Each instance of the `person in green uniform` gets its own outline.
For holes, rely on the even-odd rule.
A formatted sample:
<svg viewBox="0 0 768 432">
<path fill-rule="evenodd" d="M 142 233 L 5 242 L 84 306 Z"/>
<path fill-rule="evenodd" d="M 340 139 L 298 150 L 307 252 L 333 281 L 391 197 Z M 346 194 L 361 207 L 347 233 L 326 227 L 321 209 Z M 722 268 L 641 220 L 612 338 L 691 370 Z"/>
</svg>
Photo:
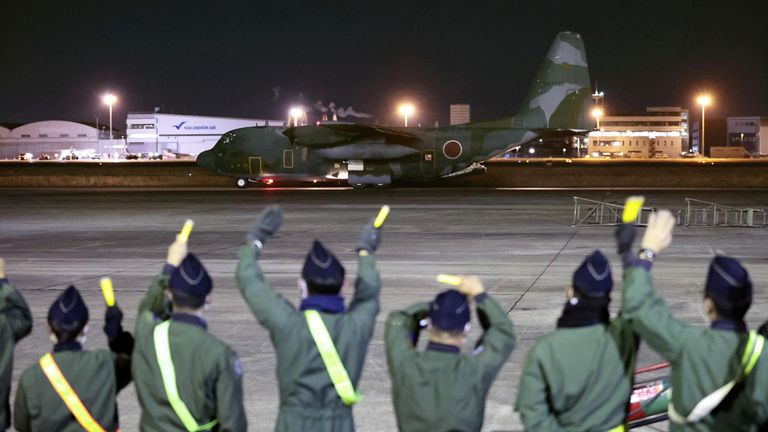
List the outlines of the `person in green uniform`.
<svg viewBox="0 0 768 432">
<path fill-rule="evenodd" d="M 373 227 L 372 221 L 364 227 L 357 249 L 357 276 L 354 294 L 348 309 L 341 294 L 346 271 L 338 259 L 319 242 L 315 241 L 306 257 L 299 282 L 302 299 L 298 310 L 270 287 L 258 262 L 265 242 L 278 231 L 283 219 L 282 209 L 274 204 L 266 208 L 261 214 L 247 236 L 247 246 L 240 248 L 236 279 L 237 285 L 256 319 L 268 330 L 277 355 L 277 376 L 281 401 L 275 431 L 354 431 L 352 403 L 345 402 L 334 384 L 309 327 L 307 316 L 316 313 L 320 316 L 347 377 L 347 388 L 354 391 L 360 379 L 367 350 L 379 308 L 379 293 L 381 285 L 373 254 L 381 243 L 381 229 Z"/>
<path fill-rule="evenodd" d="M 734 258 L 718 255 L 711 261 L 703 294 L 703 310 L 711 322 L 709 329 L 693 326 L 674 318 L 665 302 L 654 290 L 649 270 L 656 255 L 668 247 L 671 241 L 675 220 L 670 212 L 662 210 L 650 217 L 639 255 L 625 254 L 625 261 L 631 262 L 625 271 L 622 315 L 647 344 L 671 364 L 672 394 L 668 411 L 671 431 L 751 431 L 765 426 L 768 416 L 768 351 L 760 350 L 765 340 L 748 332 L 743 318 L 751 304 L 753 288 L 747 270 Z"/>
<path fill-rule="evenodd" d="M 84 350 L 83 346 L 88 330 L 89 311 L 78 290 L 73 285 L 64 290 L 50 307 L 47 320 L 53 345 L 52 359 L 86 411 L 86 415 L 104 431 L 115 431 L 119 429 L 118 413 L 116 399 L 117 393 L 131 382 L 131 355 L 134 341 L 132 336 L 121 327 L 123 315 L 117 304 L 106 309 L 104 331 L 109 342 L 110 351 L 104 349 L 93 351 Z M 98 429 L 87 429 L 73 409 L 67 405 L 45 371 L 42 362 L 28 367 L 21 376 L 15 399 L 14 414 L 14 426 L 19 432 L 77 431 Z"/>
<path fill-rule="evenodd" d="M 0 341 L 2 341 L 2 348 L 0 352 L 0 395 L 2 399 L 0 407 L 0 430 L 7 430 L 11 425 L 11 413 L 9 401 L 11 388 L 14 348 L 16 343 L 31 333 L 32 325 L 32 317 L 29 307 L 20 292 L 16 290 L 6 277 L 4 259 L 0 257 Z"/>
<path fill-rule="evenodd" d="M 585 259 L 573 274 L 571 286 L 566 289 L 566 302 L 555 330 L 538 339 L 527 355 L 519 384 L 516 407 L 527 431 L 599 431 L 622 430 L 632 389 L 636 356 L 639 339 L 621 315 L 611 321 L 608 309 L 613 282 L 609 262 L 600 251 L 595 251 Z"/>
<path fill-rule="evenodd" d="M 486 398 L 493 381 L 513 350 L 515 342 L 514 328 L 504 309 L 486 293 L 480 280 L 475 277 L 462 277 L 458 289 L 442 292 L 430 303 L 417 303 L 404 310 L 391 312 L 386 321 L 385 342 L 389 371 L 392 381 L 393 402 L 399 431 L 479 431 L 483 423 Z M 477 315 L 484 332 L 474 351 L 464 354 L 460 352 L 469 330 L 471 298 L 475 303 Z M 430 322 L 428 343 L 424 352 L 415 350 L 421 328 Z"/>
<path fill-rule="evenodd" d="M 134 351 L 133 372 L 136 390 L 142 410 L 140 429 L 145 432 L 190 431 L 184 422 L 190 419 L 200 430 L 225 431 L 246 431 L 247 421 L 243 404 L 242 369 L 238 356 L 230 347 L 208 332 L 203 310 L 211 303 L 212 280 L 202 263 L 192 254 L 187 254 L 187 242 L 179 236 L 169 248 L 167 262 L 161 274 L 154 279 L 145 297 L 140 304 L 135 332 L 136 346 Z M 161 363 L 158 347 L 168 353 L 169 360 Z M 168 393 L 169 388 L 178 395 L 178 400 Z M 168 341 L 162 340 L 163 328 Z M 163 365 L 170 370 L 160 370 Z"/>
</svg>

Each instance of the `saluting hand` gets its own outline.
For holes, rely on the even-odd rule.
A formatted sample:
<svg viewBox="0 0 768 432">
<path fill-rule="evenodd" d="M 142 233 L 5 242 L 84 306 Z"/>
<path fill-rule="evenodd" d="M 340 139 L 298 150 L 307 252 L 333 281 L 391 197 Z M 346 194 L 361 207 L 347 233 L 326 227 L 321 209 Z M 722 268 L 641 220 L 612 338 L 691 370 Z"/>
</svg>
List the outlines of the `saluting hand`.
<svg viewBox="0 0 768 432">
<path fill-rule="evenodd" d="M 475 276 L 460 276 L 461 281 L 457 288 L 460 293 L 470 298 L 473 298 L 478 295 L 484 292 L 485 290 L 483 285 L 479 278 Z"/>
<path fill-rule="evenodd" d="M 187 242 L 182 239 L 180 235 L 176 235 L 176 240 L 172 243 L 168 249 L 167 258 L 167 263 L 175 267 L 178 267 L 187 255 Z"/>
<path fill-rule="evenodd" d="M 672 238 L 672 231 L 676 223 L 675 218 L 669 210 L 661 210 L 650 215 L 648 225 L 641 243 L 641 247 L 652 251 L 658 253 L 664 250 L 671 244 Z"/>
<path fill-rule="evenodd" d="M 278 205 L 274 204 L 266 207 L 262 211 L 254 224 L 248 232 L 246 236 L 247 243 L 250 245 L 255 245 L 260 247 L 268 239 L 277 233 L 283 222 L 283 209 Z"/>
</svg>

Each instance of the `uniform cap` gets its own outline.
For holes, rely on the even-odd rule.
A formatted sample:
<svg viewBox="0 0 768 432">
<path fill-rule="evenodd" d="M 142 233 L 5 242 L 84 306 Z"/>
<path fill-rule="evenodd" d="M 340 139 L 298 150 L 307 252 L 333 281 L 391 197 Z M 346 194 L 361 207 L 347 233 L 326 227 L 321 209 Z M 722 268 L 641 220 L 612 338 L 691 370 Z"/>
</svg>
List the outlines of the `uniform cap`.
<svg viewBox="0 0 768 432">
<path fill-rule="evenodd" d="M 195 255 L 188 253 L 179 266 L 175 268 L 171 274 L 169 284 L 173 292 L 178 292 L 187 296 L 200 299 L 206 297 L 211 291 L 213 287 L 212 280 L 205 268 Z"/>
<path fill-rule="evenodd" d="M 88 309 L 79 292 L 74 286 L 69 286 L 66 290 L 59 295 L 49 309 L 48 316 L 48 321 L 51 326 L 60 331 L 72 333 L 79 333 L 89 320 L 89 314 Z"/>
<path fill-rule="evenodd" d="M 708 272 L 705 291 L 707 295 L 718 299 L 732 302 L 743 301 L 747 300 L 751 301 L 753 289 L 751 281 L 747 271 L 736 259 L 730 257 L 718 255 L 711 261 Z"/>
<path fill-rule="evenodd" d="M 465 325 L 470 321 L 470 308 L 466 296 L 460 293 L 456 290 L 448 290 L 439 294 L 430 305 L 430 320 L 433 326 L 440 330 L 447 331 L 454 331 L 464 329 Z"/>
<path fill-rule="evenodd" d="M 586 258 L 573 274 L 573 286 L 576 291 L 588 297 L 603 297 L 609 294 L 612 290 L 613 284 L 610 266 L 608 260 L 601 251 L 597 250 Z"/>
<path fill-rule="evenodd" d="M 322 245 L 318 240 L 314 240 L 311 248 L 305 259 L 302 271 L 302 276 L 306 283 L 311 294 L 338 294 L 344 281 L 345 271 L 342 265 L 335 256 Z"/>
</svg>

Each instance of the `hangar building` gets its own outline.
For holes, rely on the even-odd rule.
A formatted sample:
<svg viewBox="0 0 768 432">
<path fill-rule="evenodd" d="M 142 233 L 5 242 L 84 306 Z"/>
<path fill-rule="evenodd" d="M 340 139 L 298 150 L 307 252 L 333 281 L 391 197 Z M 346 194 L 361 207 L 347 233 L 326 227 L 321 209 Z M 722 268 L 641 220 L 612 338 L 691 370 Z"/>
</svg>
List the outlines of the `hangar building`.
<svg viewBox="0 0 768 432">
<path fill-rule="evenodd" d="M 688 150 L 688 110 L 680 107 L 647 107 L 645 115 L 617 116 L 606 116 L 600 118 L 600 129 L 589 133 L 588 148 L 588 154 L 592 157 L 608 157 L 671 158 L 680 157 L 681 152 Z"/>
<path fill-rule="evenodd" d="M 52 120 L 30 123 L 12 128 L 0 127 L 0 158 L 7 159 L 16 159 L 20 154 L 31 153 L 33 158 L 38 158 L 42 155 L 54 156 L 72 150 L 91 152 L 95 154 L 114 153 L 121 153 L 124 147 L 124 140 L 117 138 L 110 142 L 108 131 L 102 131 L 100 135 L 96 127 L 87 124 L 68 121 Z"/>
<path fill-rule="evenodd" d="M 228 131 L 239 128 L 265 125 L 280 126 L 284 124 L 284 120 L 246 119 L 214 117 L 158 113 L 129 113 L 127 119 L 127 153 L 160 153 L 167 152 L 195 155 L 205 150 L 211 149 L 221 136 Z"/>
</svg>

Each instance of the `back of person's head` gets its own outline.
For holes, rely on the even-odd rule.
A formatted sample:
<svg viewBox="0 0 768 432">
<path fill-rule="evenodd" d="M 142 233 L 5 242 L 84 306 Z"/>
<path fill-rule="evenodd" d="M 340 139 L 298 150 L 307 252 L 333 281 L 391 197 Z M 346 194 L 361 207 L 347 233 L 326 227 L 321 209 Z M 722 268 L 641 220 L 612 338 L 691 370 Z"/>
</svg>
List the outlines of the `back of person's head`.
<svg viewBox="0 0 768 432">
<path fill-rule="evenodd" d="M 588 256 L 583 261 L 573 274 L 572 283 L 575 295 L 579 297 L 596 298 L 603 298 L 609 296 L 613 286 L 611 271 L 609 263 L 602 251 L 597 250 Z"/>
<path fill-rule="evenodd" d="M 171 274 L 169 284 L 174 305 L 190 309 L 200 309 L 205 304 L 206 298 L 212 290 L 213 286 L 212 280 L 202 263 L 193 254 L 189 253 L 180 264 Z"/>
<path fill-rule="evenodd" d="M 337 258 L 317 240 L 315 240 L 305 259 L 302 271 L 302 277 L 306 283 L 308 293 L 311 295 L 321 294 L 328 295 L 337 295 L 341 289 L 344 282 L 345 272 L 344 268 Z"/>
<path fill-rule="evenodd" d="M 65 343 L 77 340 L 89 320 L 89 314 L 87 306 L 84 302 L 78 290 L 73 286 L 69 286 L 65 291 L 61 293 L 49 308 L 47 320 L 50 327 L 59 343 Z"/>
<path fill-rule="evenodd" d="M 711 261 L 708 272 L 704 296 L 712 300 L 719 319 L 742 320 L 751 305 L 753 292 L 753 287 L 747 270 L 734 258 L 718 255 Z"/>
<path fill-rule="evenodd" d="M 470 309 L 467 297 L 455 290 L 448 290 L 441 293 L 431 302 L 430 307 L 429 315 L 432 328 L 438 332 L 444 332 L 451 336 L 461 336 L 470 320 Z"/>
</svg>

